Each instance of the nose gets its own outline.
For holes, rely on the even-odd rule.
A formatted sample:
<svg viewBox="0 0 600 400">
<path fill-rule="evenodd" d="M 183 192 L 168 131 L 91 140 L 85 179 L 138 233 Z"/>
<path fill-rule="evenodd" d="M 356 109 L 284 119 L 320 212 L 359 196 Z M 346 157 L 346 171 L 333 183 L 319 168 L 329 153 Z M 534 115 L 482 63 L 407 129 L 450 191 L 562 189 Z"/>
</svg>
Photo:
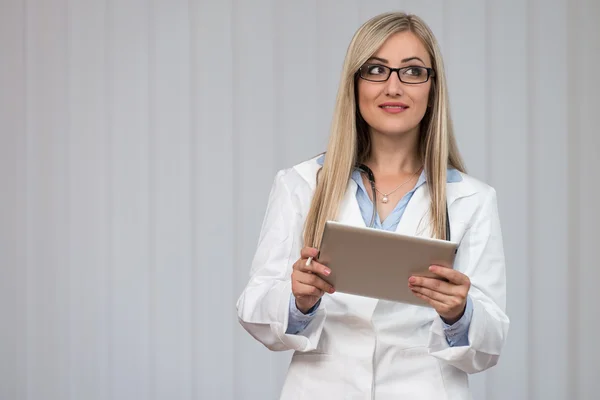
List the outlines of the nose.
<svg viewBox="0 0 600 400">
<path fill-rule="evenodd" d="M 386 83 L 386 95 L 391 96 L 401 96 L 403 93 L 403 85 L 399 78 L 397 71 L 393 71 Z"/>
</svg>

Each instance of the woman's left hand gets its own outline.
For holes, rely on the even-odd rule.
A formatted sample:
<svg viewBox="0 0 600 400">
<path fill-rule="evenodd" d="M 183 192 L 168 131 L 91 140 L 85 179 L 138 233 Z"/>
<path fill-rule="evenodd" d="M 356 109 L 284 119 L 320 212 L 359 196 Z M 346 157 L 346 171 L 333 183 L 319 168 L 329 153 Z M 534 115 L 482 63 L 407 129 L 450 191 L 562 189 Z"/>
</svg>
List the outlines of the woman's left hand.
<svg viewBox="0 0 600 400">
<path fill-rule="evenodd" d="M 415 276 L 411 276 L 408 283 L 409 287 L 416 296 L 424 300 L 430 304 L 447 324 L 451 325 L 458 321 L 462 316 L 465 310 L 468 294 L 470 287 L 470 279 L 465 275 L 460 272 L 453 269 L 439 266 L 430 266 L 429 270 L 435 274 L 450 281 L 446 282 L 439 279 Z"/>
</svg>

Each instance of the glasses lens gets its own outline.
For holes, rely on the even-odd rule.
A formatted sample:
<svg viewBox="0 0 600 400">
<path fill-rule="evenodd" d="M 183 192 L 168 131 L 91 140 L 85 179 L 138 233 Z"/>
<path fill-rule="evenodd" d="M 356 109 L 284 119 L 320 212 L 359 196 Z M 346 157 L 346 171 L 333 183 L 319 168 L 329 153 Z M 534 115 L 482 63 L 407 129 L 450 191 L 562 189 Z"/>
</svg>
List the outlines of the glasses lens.
<svg viewBox="0 0 600 400">
<path fill-rule="evenodd" d="M 401 81 L 413 84 L 426 82 L 428 79 L 428 72 L 427 68 L 415 66 L 403 68 L 399 71 L 400 75 Z"/>
<path fill-rule="evenodd" d="M 386 81 L 389 76 L 389 68 L 381 65 L 375 65 L 367 64 L 362 67 L 360 71 L 361 71 L 361 77 L 368 80 L 373 81 Z"/>
</svg>

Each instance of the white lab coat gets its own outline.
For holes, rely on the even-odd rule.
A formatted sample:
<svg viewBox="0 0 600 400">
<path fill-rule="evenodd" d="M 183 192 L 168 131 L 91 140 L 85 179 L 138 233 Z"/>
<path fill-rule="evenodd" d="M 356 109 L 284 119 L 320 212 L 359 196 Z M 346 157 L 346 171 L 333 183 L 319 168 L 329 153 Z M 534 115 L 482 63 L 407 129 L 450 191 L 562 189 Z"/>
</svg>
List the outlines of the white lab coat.
<svg viewBox="0 0 600 400">
<path fill-rule="evenodd" d="M 497 363 L 507 335 L 509 320 L 505 312 L 505 270 L 502 240 L 494 189 L 463 173 L 461 182 L 446 184 L 452 240 L 461 243 L 453 266 L 471 279 L 470 297 L 473 303 L 473 313 L 468 334 L 469 346 L 448 347 L 441 319 L 433 309 L 340 293 L 325 294 L 315 317 L 304 331 L 297 335 L 285 333 L 288 322 L 292 264 L 298 259 L 303 246 L 302 235 L 303 226 L 315 187 L 318 163 L 313 159 L 277 173 L 270 197 L 248 283 L 237 302 L 238 317 L 241 324 L 253 337 L 273 351 L 294 350 L 280 399 L 375 399 L 379 400 L 396 399 L 470 399 L 467 374 L 483 371 Z M 427 186 L 423 185 L 415 191 L 397 228 L 398 233 L 413 235 L 426 235 L 427 217 L 430 200 Z M 340 211 L 339 222 L 365 227 L 355 196 L 357 185 L 351 179 Z"/>
</svg>

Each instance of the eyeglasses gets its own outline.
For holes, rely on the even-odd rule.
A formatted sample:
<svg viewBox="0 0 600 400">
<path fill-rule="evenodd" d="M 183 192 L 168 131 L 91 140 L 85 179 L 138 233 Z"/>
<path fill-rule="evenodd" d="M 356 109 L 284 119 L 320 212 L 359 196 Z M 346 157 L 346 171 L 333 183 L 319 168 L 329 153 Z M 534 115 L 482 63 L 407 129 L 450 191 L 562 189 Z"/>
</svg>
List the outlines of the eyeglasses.
<svg viewBox="0 0 600 400">
<path fill-rule="evenodd" d="M 359 70 L 359 74 L 360 78 L 370 81 L 377 82 L 384 82 L 388 80 L 392 72 L 397 72 L 400 81 L 407 84 L 418 84 L 427 82 L 429 78 L 435 76 L 435 71 L 431 68 L 419 66 L 410 66 L 399 68 L 391 68 L 383 65 L 375 64 L 364 64 Z"/>
</svg>

